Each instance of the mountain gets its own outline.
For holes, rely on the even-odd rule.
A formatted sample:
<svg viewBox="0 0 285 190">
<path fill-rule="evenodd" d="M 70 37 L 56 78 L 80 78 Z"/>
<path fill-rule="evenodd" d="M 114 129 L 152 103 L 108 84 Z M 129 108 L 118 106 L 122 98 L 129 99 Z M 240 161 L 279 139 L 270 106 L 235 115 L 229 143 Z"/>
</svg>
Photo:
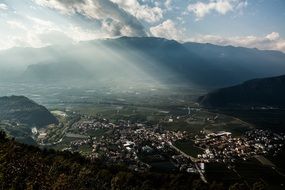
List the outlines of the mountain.
<svg viewBox="0 0 285 190">
<path fill-rule="evenodd" d="M 87 41 L 76 44 L 65 46 L 52 46 L 41 48 L 16 48 L 0 52 L 0 63 L 7 63 L 0 66 L 0 72 L 2 80 L 7 79 L 12 72 L 14 74 L 13 79 L 20 81 L 26 80 L 35 82 L 50 81 L 52 82 L 69 81 L 71 78 L 81 80 L 83 85 L 89 82 L 95 83 L 106 82 L 121 84 L 131 82 L 144 82 L 152 84 L 157 82 L 169 85 L 176 84 L 184 84 L 188 85 L 193 84 L 208 88 L 219 88 L 237 84 L 250 79 L 275 76 L 284 74 L 285 70 L 285 54 L 277 51 L 267 51 L 229 46 L 218 46 L 210 44 L 188 43 L 182 43 L 172 40 L 167 40 L 162 38 L 146 37 L 122 37 L 115 39 L 110 39 Z M 18 71 L 13 72 L 13 68 Z M 18 74 L 18 78 L 14 76 Z"/>
<path fill-rule="evenodd" d="M 250 80 L 243 83 L 239 85 L 234 86 L 217 90 L 199 98 L 199 102 L 206 107 L 220 107 L 222 108 L 231 107 L 235 108 L 236 107 L 268 106 L 272 107 L 285 108 L 285 75 L 282 76 Z"/>
<path fill-rule="evenodd" d="M 145 62 L 138 64 L 139 67 L 154 76 L 158 76 L 164 82 L 166 78 L 167 85 L 172 82 L 177 83 L 192 83 L 206 87 L 222 87 L 240 83 L 241 82 L 254 78 L 274 76 L 284 74 L 285 70 L 285 54 L 277 51 L 269 51 L 229 46 L 219 46 L 210 44 L 188 43 L 182 43 L 172 40 L 167 40 L 162 38 L 148 37 L 123 37 L 118 39 L 108 40 L 104 40 L 100 43 L 106 47 L 111 48 L 117 52 L 122 52 L 127 51 L 137 55 L 141 55 L 147 58 Z M 99 42 L 93 41 L 94 45 Z"/>
<path fill-rule="evenodd" d="M 210 75 L 209 80 L 214 80 L 214 81 L 218 79 L 223 80 L 229 80 L 229 82 L 225 82 L 226 86 L 229 86 L 234 84 L 238 84 L 247 80 L 258 78 L 262 78 L 276 76 L 285 74 L 284 66 L 285 62 L 285 54 L 281 52 L 277 51 L 265 50 L 259 50 L 255 48 L 248 48 L 228 46 L 219 46 L 211 44 L 186 43 L 182 45 L 184 45 L 191 53 L 204 58 L 213 65 L 218 72 Z M 226 78 L 225 79 L 225 74 L 228 74 Z"/>
<path fill-rule="evenodd" d="M 91 73 L 81 65 L 70 61 L 63 63 L 59 62 L 55 62 L 41 63 L 29 65 L 23 74 L 22 78 L 28 81 L 35 81 L 35 80 L 43 82 L 50 82 L 48 81 L 58 82 L 64 80 L 71 80 L 82 79 L 82 80 L 92 76 L 92 73 Z"/>
<path fill-rule="evenodd" d="M 9 97 L 0 97 L 0 120 L 7 120 L 19 122 L 25 124 L 32 126 L 36 126 L 40 127 L 45 126 L 51 124 L 57 124 L 58 120 L 43 106 L 39 105 L 33 101 L 23 96 L 11 96 Z"/>
</svg>

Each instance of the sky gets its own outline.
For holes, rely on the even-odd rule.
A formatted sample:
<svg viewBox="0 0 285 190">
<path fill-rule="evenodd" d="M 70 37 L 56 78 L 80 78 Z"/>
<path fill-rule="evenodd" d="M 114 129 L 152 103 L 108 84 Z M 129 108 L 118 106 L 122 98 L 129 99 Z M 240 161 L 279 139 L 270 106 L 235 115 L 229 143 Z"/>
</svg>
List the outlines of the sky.
<svg viewBox="0 0 285 190">
<path fill-rule="evenodd" d="M 182 42 L 190 42 L 211 43 L 219 45 L 229 45 L 263 49 L 285 51 L 285 0 L 0 0 L 0 50 L 16 47 L 41 47 L 52 45 L 71 43 L 76 43 L 80 41 L 125 36 L 151 36 L 172 39 Z"/>
</svg>

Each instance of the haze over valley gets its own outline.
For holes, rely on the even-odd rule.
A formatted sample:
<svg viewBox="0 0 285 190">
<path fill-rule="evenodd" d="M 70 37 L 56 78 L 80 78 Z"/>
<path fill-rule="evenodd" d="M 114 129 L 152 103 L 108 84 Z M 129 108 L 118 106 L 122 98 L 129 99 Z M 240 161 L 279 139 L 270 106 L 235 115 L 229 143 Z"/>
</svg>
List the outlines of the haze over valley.
<svg viewBox="0 0 285 190">
<path fill-rule="evenodd" d="M 216 189 L 223 190 L 284 189 L 285 169 L 284 161 L 285 153 L 285 41 L 284 15 L 285 3 L 281 0 L 268 1 L 256 0 L 160 0 L 74 0 L 70 1 L 56 0 L 0 0 L 0 189 L 123 189 Z"/>
</svg>

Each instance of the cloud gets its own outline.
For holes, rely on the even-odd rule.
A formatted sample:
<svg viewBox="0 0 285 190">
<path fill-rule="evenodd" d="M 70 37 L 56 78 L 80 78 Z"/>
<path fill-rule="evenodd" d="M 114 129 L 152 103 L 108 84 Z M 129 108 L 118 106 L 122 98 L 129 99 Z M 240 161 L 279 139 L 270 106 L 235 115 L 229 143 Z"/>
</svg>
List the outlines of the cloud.
<svg viewBox="0 0 285 190">
<path fill-rule="evenodd" d="M 224 15 L 228 13 L 229 12 L 236 10 L 242 10 L 243 8 L 247 6 L 247 0 L 211 0 L 207 3 L 202 2 L 198 2 L 193 4 L 189 4 L 187 9 L 188 9 L 189 12 L 193 12 L 198 20 L 200 20 L 208 14 L 214 11 L 220 14 Z"/>
<path fill-rule="evenodd" d="M 39 38 L 43 44 L 62 45 L 67 44 L 71 44 L 73 41 L 74 40 L 67 35 L 60 31 L 50 31 L 50 32 L 39 34 L 41 35 L 38 35 Z"/>
<path fill-rule="evenodd" d="M 182 32 L 183 31 L 178 30 L 175 25 L 173 21 L 169 19 L 156 26 L 150 28 L 150 31 L 152 35 L 156 37 L 160 37 L 168 39 L 173 39 L 179 41 L 183 40 L 184 36 Z"/>
<path fill-rule="evenodd" d="M 279 33 L 275 32 L 273 32 L 269 34 L 265 37 L 268 39 L 272 41 L 278 40 L 280 37 Z"/>
<path fill-rule="evenodd" d="M 280 37 L 279 33 L 275 32 L 262 36 L 244 36 L 224 37 L 216 35 L 198 35 L 190 39 L 187 32 L 183 27 L 185 17 L 181 17 L 167 13 L 169 7 L 173 6 L 173 11 L 176 11 L 174 1 L 170 0 L 162 0 L 158 1 L 154 0 L 32 0 L 39 5 L 33 4 L 34 9 L 29 9 L 30 3 L 25 3 L 26 7 L 19 11 L 9 3 L 10 8 L 6 4 L 0 3 L 0 10 L 9 10 L 0 19 L 1 34 L 0 43 L 0 49 L 5 49 L 17 46 L 42 47 L 49 45 L 65 43 L 75 43 L 81 41 L 112 37 L 117 36 L 152 36 L 159 37 L 181 41 L 192 41 L 204 43 L 211 43 L 219 45 L 230 45 L 247 47 L 252 48 L 279 50 L 285 52 L 285 39 Z M 231 11 L 236 11 L 243 10 L 247 5 L 247 0 L 198 0 L 198 2 L 190 4 L 188 9 L 192 7 L 197 18 L 201 19 L 208 14 L 212 12 L 217 12 L 220 14 L 226 14 Z M 146 28 L 139 22 L 142 21 Z M 160 7 L 160 11 L 155 10 Z M 52 9 L 57 11 L 50 11 Z M 173 18 L 169 19 L 171 15 Z"/>
<path fill-rule="evenodd" d="M 9 20 L 5 22 L 12 28 L 15 29 L 20 29 L 25 31 L 29 30 L 28 29 L 25 25 L 20 22 L 13 20 Z"/>
<path fill-rule="evenodd" d="M 6 4 L 2 3 L 0 3 L 0 11 L 4 11 L 8 10 L 8 6 Z"/>
<path fill-rule="evenodd" d="M 101 29 L 107 31 L 110 35 L 117 36 L 146 36 L 146 33 L 144 27 L 138 20 L 138 19 L 121 8 L 115 3 L 110 0 L 33 0 L 40 5 L 55 9 L 61 12 L 61 13 L 70 15 L 77 14 L 81 15 L 87 18 L 101 23 L 102 28 Z"/>
<path fill-rule="evenodd" d="M 32 47 L 37 48 L 46 46 L 51 45 L 60 45 L 74 43 L 81 41 L 92 40 L 100 38 L 104 38 L 109 37 L 99 31 L 86 29 L 71 23 L 67 25 L 61 25 L 61 24 L 31 16 L 22 16 L 20 20 L 14 19 L 8 20 L 2 23 L 5 28 L 7 35 L 3 35 L 0 39 L 0 50 L 4 49 L 8 49 L 14 47 Z"/>
<path fill-rule="evenodd" d="M 160 8 L 156 6 L 155 7 L 151 7 L 146 4 L 140 4 L 138 0 L 110 0 L 114 3 L 118 4 L 120 8 L 124 9 L 124 10 L 132 15 L 138 19 L 147 22 L 152 23 L 157 22 L 163 18 L 163 10 Z"/>
<path fill-rule="evenodd" d="M 173 0 L 165 0 L 165 3 L 164 4 L 167 9 L 171 9 L 172 1 Z"/>
<path fill-rule="evenodd" d="M 0 48 L 1 49 L 5 49 L 13 47 L 41 47 L 53 44 L 53 43 L 42 40 L 44 39 L 44 35 L 49 34 L 56 33 L 54 32 L 60 33 L 61 29 L 53 23 L 51 22 L 28 16 L 24 17 L 23 16 L 21 21 L 16 19 L 12 20 L 7 20 L 6 23 L 7 27 L 6 30 L 8 30 L 11 34 L 3 37 L 0 41 L 0 44 L 5 44 L 2 42 L 6 42 L 5 45 Z M 48 38 L 53 42 L 57 39 L 52 39 L 55 35 Z M 60 39 L 62 43 L 63 39 L 63 37 Z"/>
<path fill-rule="evenodd" d="M 202 35 L 189 39 L 189 41 L 191 41 L 201 43 L 210 43 L 218 45 L 229 45 L 245 47 L 252 48 L 256 48 L 264 50 L 276 50 L 281 51 L 285 53 L 285 39 L 280 38 L 279 33 L 275 32 L 266 35 L 262 37 L 256 36 L 244 36 L 228 37 L 228 38 L 215 35 Z"/>
</svg>

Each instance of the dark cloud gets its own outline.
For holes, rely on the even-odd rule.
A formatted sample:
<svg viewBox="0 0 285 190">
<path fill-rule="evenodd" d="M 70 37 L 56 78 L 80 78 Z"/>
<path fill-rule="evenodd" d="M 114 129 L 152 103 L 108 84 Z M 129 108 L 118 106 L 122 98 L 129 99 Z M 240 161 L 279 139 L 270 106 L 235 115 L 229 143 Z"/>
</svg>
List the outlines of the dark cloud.
<svg viewBox="0 0 285 190">
<path fill-rule="evenodd" d="M 110 18 L 113 20 L 111 25 L 114 24 L 113 26 L 112 26 L 116 33 L 120 35 L 124 35 L 127 31 L 124 31 L 129 29 L 133 34 L 131 35 L 138 36 L 145 36 L 146 34 L 143 25 L 133 16 L 128 13 L 122 9 L 116 4 L 112 2 L 109 0 L 94 0 L 92 1 L 97 1 L 102 7 L 107 14 L 107 16 L 111 16 Z"/>
<path fill-rule="evenodd" d="M 72 14 L 79 14 L 91 19 L 97 20 L 101 23 L 102 29 L 109 33 L 110 35 L 123 36 L 123 35 L 130 36 L 146 36 L 145 27 L 140 23 L 138 19 L 119 7 L 118 5 L 114 3 L 109 0 L 34 0 L 38 3 L 61 11 L 62 12 Z"/>
</svg>

